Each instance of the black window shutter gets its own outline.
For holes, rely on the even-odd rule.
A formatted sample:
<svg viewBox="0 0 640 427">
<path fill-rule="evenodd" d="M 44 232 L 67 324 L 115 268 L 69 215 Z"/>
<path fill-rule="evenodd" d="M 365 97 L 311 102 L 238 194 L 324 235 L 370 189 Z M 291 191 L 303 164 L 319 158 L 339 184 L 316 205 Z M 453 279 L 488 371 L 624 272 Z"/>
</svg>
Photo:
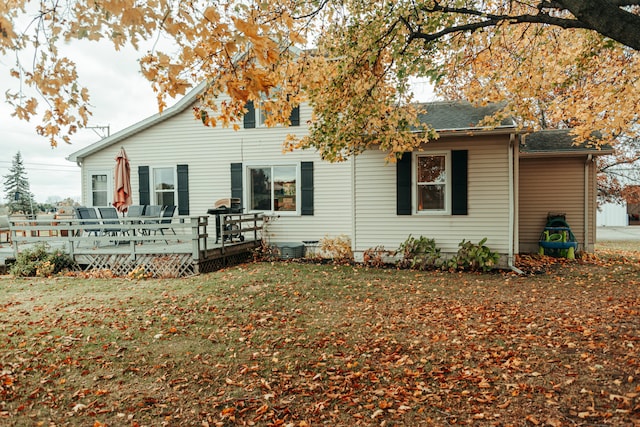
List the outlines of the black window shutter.
<svg viewBox="0 0 640 427">
<path fill-rule="evenodd" d="M 189 215 L 189 190 L 188 169 L 188 165 L 177 165 L 177 177 L 178 199 L 178 215 Z"/>
<path fill-rule="evenodd" d="M 468 215 L 468 150 L 455 150 L 451 152 L 452 163 L 452 215 Z"/>
<path fill-rule="evenodd" d="M 300 108 L 301 107 L 297 106 L 291 110 L 290 119 L 291 126 L 300 126 Z"/>
<path fill-rule="evenodd" d="M 142 205 L 151 205 L 150 198 L 149 175 L 149 166 L 138 166 L 139 191 L 139 203 Z"/>
<path fill-rule="evenodd" d="M 244 201 L 242 200 L 243 194 L 243 182 L 242 163 L 232 163 L 230 168 L 231 178 L 231 198 L 239 198 L 241 201 L 241 206 L 244 206 Z"/>
<path fill-rule="evenodd" d="M 402 157 L 398 159 L 396 165 L 397 187 L 397 215 L 412 215 L 412 189 L 411 185 L 412 179 L 412 153 L 403 153 Z"/>
<path fill-rule="evenodd" d="M 256 117 L 254 105 L 253 101 L 248 101 L 245 107 L 248 111 L 245 113 L 243 121 L 244 127 L 245 128 L 255 128 L 256 126 Z"/>
<path fill-rule="evenodd" d="M 301 215 L 314 215 L 314 183 L 313 162 L 301 162 Z"/>
</svg>

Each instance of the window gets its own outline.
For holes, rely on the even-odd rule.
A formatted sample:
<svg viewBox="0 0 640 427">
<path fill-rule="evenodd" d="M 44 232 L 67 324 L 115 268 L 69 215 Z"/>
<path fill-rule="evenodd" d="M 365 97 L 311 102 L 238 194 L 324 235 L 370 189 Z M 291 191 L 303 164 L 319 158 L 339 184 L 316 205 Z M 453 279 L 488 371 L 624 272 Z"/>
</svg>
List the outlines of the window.
<svg viewBox="0 0 640 427">
<path fill-rule="evenodd" d="M 155 168 L 145 165 L 138 166 L 138 179 L 139 183 L 138 192 L 139 204 L 144 205 L 159 204 L 174 205 L 178 206 L 178 215 L 189 215 L 189 168 L 187 164 L 179 164 L 174 167 Z"/>
<path fill-rule="evenodd" d="M 281 166 L 253 167 L 248 167 L 248 180 L 249 184 L 248 189 L 249 210 L 255 210 L 281 212 L 297 212 L 298 201 L 297 198 L 298 167 L 294 165 L 285 165 Z"/>
<path fill-rule="evenodd" d="M 441 152 L 404 153 L 398 160 L 396 164 L 396 215 L 408 215 L 428 213 L 458 215 L 469 215 L 468 194 L 469 150 L 453 150 Z"/>
<path fill-rule="evenodd" d="M 261 105 L 259 108 L 256 108 L 256 113 L 257 119 L 259 126 L 265 126 L 265 122 L 269 114 Z"/>
<path fill-rule="evenodd" d="M 416 201 L 417 205 L 416 210 L 419 212 L 430 212 L 445 213 L 449 211 L 450 202 L 449 199 L 449 183 L 448 172 L 450 168 L 448 153 L 435 153 L 431 154 L 418 154 L 416 157 Z"/>
<path fill-rule="evenodd" d="M 153 182 L 154 198 L 155 204 L 163 206 L 176 205 L 176 197 L 175 193 L 176 187 L 175 181 L 176 181 L 174 168 L 170 167 L 164 168 L 153 168 Z"/>
<path fill-rule="evenodd" d="M 265 121 L 267 117 L 264 110 L 259 107 L 260 106 L 255 106 L 253 101 L 248 101 L 245 107 L 247 110 L 243 120 L 243 126 L 245 129 L 252 128 L 256 128 L 256 126 L 264 126 Z M 301 107 L 297 106 L 291 110 L 291 114 L 289 118 L 290 120 L 291 126 L 300 126 L 300 108 Z"/>
<path fill-rule="evenodd" d="M 108 180 L 108 174 L 91 174 L 91 194 L 92 206 L 108 206 L 109 204 L 108 199 L 109 201 Z"/>
</svg>

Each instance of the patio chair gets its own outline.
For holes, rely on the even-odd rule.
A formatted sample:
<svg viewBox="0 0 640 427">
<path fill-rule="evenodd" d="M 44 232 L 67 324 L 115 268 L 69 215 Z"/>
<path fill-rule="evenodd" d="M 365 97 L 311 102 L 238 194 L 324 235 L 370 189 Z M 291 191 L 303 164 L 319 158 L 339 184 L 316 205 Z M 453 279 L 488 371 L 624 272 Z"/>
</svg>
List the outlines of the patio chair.
<svg viewBox="0 0 640 427">
<path fill-rule="evenodd" d="M 142 217 L 144 214 L 145 209 L 146 205 L 132 205 L 128 207 L 127 213 L 127 217 Z"/>
<path fill-rule="evenodd" d="M 164 208 L 162 212 L 161 218 L 159 222 L 161 224 L 170 224 L 174 215 L 176 209 L 176 205 L 169 205 Z M 176 234 L 175 230 L 171 227 L 167 227 L 163 228 L 159 228 L 153 231 L 155 235 L 159 231 L 164 236 L 164 229 L 170 229 L 175 236 Z M 164 242 L 168 244 L 167 240 Z"/>
<path fill-rule="evenodd" d="M 103 232 L 102 228 L 99 228 L 99 221 L 92 221 L 99 219 L 96 212 L 94 208 L 90 207 L 75 207 L 76 217 L 82 220 L 93 220 L 91 221 L 80 221 L 80 225 L 90 225 L 97 228 L 83 228 L 82 231 L 87 233 L 88 237 L 93 233 L 96 238 Z M 96 245 L 100 245 L 98 241 L 96 241 Z M 80 242 L 79 240 L 77 246 L 79 247 Z"/>
<path fill-rule="evenodd" d="M 144 220 L 141 222 L 144 224 L 158 224 L 162 211 L 162 206 L 158 205 L 146 205 L 144 211 L 143 216 Z M 143 234 L 150 235 L 150 229 L 142 229 Z"/>
<path fill-rule="evenodd" d="M 116 225 L 122 225 L 120 221 L 118 213 L 115 207 L 99 207 L 98 210 L 102 219 L 103 219 L 102 224 L 107 226 Z M 103 229 L 103 233 L 113 236 L 117 236 L 120 232 L 124 235 L 128 235 L 128 229 L 109 227 Z M 116 241 L 116 245 L 120 243 L 119 241 Z"/>
<path fill-rule="evenodd" d="M 146 205 L 130 205 L 127 211 L 127 218 L 131 217 L 132 218 L 139 218 L 144 216 Z M 133 225 L 134 224 L 140 224 L 143 222 L 140 220 L 130 220 L 129 223 Z M 136 228 L 132 228 L 134 237 L 136 234 Z"/>
</svg>

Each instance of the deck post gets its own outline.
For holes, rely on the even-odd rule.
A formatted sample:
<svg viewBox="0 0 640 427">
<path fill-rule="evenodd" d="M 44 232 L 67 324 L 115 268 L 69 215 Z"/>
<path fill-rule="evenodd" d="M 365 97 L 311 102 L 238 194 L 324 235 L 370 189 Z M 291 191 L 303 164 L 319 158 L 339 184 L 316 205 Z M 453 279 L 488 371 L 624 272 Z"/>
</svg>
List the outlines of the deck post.
<svg viewBox="0 0 640 427">
<path fill-rule="evenodd" d="M 129 242 L 130 254 L 129 258 L 132 260 L 135 260 L 136 258 L 136 247 L 137 241 L 133 239 L 132 238 Z"/>
<path fill-rule="evenodd" d="M 71 220 L 62 224 L 64 229 L 66 230 L 66 234 L 68 246 L 69 256 L 74 260 L 74 242 L 73 237 L 76 235 L 77 231 L 75 228 L 72 228 L 72 222 Z M 61 232 L 65 230 L 59 230 L 58 233 L 62 237 L 63 233 Z"/>
<path fill-rule="evenodd" d="M 207 217 L 191 217 L 190 220 L 191 225 L 192 245 L 192 256 L 194 260 L 200 260 L 201 254 L 202 249 L 200 244 L 200 240 L 202 237 L 200 231 L 200 227 L 203 226 L 205 227 L 204 240 L 204 248 L 206 251 L 206 227 L 208 223 Z"/>
<path fill-rule="evenodd" d="M 17 232 L 14 227 L 13 229 L 14 224 L 12 223 L 10 227 L 11 239 L 11 243 L 14 253 L 14 257 L 17 258 L 19 252 L 18 251 L 18 243 L 16 238 L 17 236 Z"/>
<path fill-rule="evenodd" d="M 227 215 L 221 215 L 221 220 L 219 221 L 219 225 L 220 229 L 218 231 L 219 235 L 221 238 L 221 252 L 224 256 L 225 250 L 225 243 L 226 237 L 225 232 Z"/>
<path fill-rule="evenodd" d="M 258 213 L 254 213 L 254 241 L 257 241 L 258 239 L 258 232 L 257 225 L 258 217 Z"/>
</svg>

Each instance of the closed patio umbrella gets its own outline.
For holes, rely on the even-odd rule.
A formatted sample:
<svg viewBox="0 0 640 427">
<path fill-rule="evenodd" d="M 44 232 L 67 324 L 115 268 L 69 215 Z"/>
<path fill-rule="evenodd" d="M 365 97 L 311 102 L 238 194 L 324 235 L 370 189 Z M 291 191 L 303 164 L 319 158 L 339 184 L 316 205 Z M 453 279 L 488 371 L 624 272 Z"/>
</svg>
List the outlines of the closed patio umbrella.
<svg viewBox="0 0 640 427">
<path fill-rule="evenodd" d="M 126 212 L 132 203 L 131 193 L 130 172 L 130 164 L 124 148 L 121 149 L 115 158 L 116 162 L 115 173 L 115 188 L 113 206 L 120 212 Z"/>
</svg>

